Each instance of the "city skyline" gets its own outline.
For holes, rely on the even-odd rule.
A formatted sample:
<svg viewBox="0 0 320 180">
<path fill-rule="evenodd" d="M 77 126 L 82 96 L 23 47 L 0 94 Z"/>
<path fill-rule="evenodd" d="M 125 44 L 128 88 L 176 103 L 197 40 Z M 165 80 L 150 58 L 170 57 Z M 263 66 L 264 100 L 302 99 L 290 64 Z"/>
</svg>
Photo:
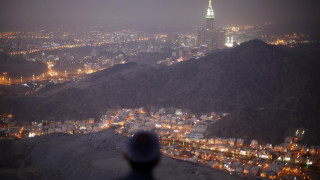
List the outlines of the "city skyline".
<svg viewBox="0 0 320 180">
<path fill-rule="evenodd" d="M 157 152 L 161 151 L 161 161 L 154 177 L 158 179 L 225 179 L 234 180 L 246 178 L 253 179 L 278 179 L 303 180 L 320 179 L 320 128 L 319 124 L 320 110 L 320 70 L 320 21 L 319 0 L 120 0 L 1 0 L 0 5 L 0 149 L 0 178 L 8 179 L 119 179 L 126 170 L 127 165 L 121 157 L 121 152 L 128 153 L 126 139 L 136 136 L 140 130 L 155 133 L 154 141 L 159 141 Z M 130 164 L 153 165 L 159 158 L 140 161 L 128 158 Z"/>
<path fill-rule="evenodd" d="M 203 10 L 207 8 L 208 0 L 195 1 L 195 0 L 154 1 L 140 0 L 124 1 L 106 0 L 102 1 L 98 0 L 94 0 L 93 2 L 73 0 L 65 1 L 52 1 L 44 0 L 45 1 L 34 0 L 23 1 L 13 0 L 9 1 L 5 0 L 0 3 L 0 23 L 3 29 L 40 28 L 63 26 L 75 26 L 104 25 L 122 28 L 120 27 L 158 28 L 183 27 L 204 26 L 203 17 L 205 15 Z M 296 22 L 319 22 L 320 12 L 318 11 L 319 3 L 317 0 L 302 1 L 298 0 L 284 0 L 280 2 L 273 0 L 216 0 L 212 2 L 216 18 L 215 22 L 219 26 L 234 24 L 253 24 L 269 22 L 281 23 Z"/>
</svg>

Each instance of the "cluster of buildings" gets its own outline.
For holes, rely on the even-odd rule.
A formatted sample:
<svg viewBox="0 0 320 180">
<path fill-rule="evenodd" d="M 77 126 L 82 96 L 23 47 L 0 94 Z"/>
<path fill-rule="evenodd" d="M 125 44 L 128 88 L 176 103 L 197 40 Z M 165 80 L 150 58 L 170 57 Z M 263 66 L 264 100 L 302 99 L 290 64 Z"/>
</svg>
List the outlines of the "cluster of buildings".
<svg viewBox="0 0 320 180">
<path fill-rule="evenodd" d="M 162 139 L 163 149 L 163 153 L 172 157 L 200 164 L 204 164 L 217 169 L 224 170 L 229 173 L 244 177 L 250 177 L 274 179 L 308 179 L 308 175 L 305 174 L 305 171 L 312 166 L 316 168 L 319 163 L 320 147 L 312 146 L 308 149 L 306 146 L 297 145 L 294 150 L 290 150 L 290 144 L 282 144 L 274 147 L 270 144 L 263 145 L 259 145 L 256 140 L 252 140 L 249 145 L 244 144 L 244 140 L 232 138 L 227 139 L 219 138 L 215 138 L 192 140 L 188 139 L 182 140 L 169 139 Z"/>
<path fill-rule="evenodd" d="M 261 25 L 239 25 L 227 26 L 223 27 L 226 37 L 226 44 L 225 42 L 226 47 L 233 47 L 244 42 L 254 39 L 260 39 L 265 42 L 269 44 L 284 46 L 294 47 L 303 44 L 319 43 L 319 35 L 309 34 L 298 32 L 294 33 L 268 33 L 267 29 L 271 29 L 274 24 L 270 23 L 266 23 Z"/>
<path fill-rule="evenodd" d="M 268 23 L 260 25 L 227 26 L 220 28 L 214 25 L 215 15 L 211 0 L 209 0 L 209 4 L 205 16 L 205 26 L 199 30 L 196 34 L 190 33 L 150 33 L 132 30 L 124 30 L 113 32 L 112 33 L 102 27 L 92 27 L 74 30 L 63 30 L 49 31 L 43 30 L 31 32 L 0 32 L 0 42 L 2 45 L 0 52 L 8 53 L 13 56 L 18 55 L 22 55 L 27 61 L 39 61 L 48 65 L 48 73 L 39 75 L 32 77 L 11 78 L 4 74 L 0 75 L 0 84 L 9 85 L 29 81 L 53 79 L 56 82 L 65 82 L 67 74 L 87 74 L 111 67 L 116 64 L 122 64 L 134 59 L 140 52 L 165 52 L 171 54 L 156 63 L 158 64 L 171 65 L 183 61 L 191 59 L 198 59 L 213 50 L 236 46 L 240 43 L 253 39 L 259 38 L 270 44 L 292 46 L 303 43 L 313 43 L 311 35 L 305 34 L 265 34 L 263 31 L 273 24 Z"/>
<path fill-rule="evenodd" d="M 5 52 L 12 56 L 21 55 L 28 61 L 39 61 L 48 65 L 48 73 L 40 75 L 35 75 L 32 80 L 57 79 L 56 77 L 62 79 L 68 74 L 73 74 L 90 73 L 110 67 L 114 65 L 128 62 L 133 57 L 142 52 L 158 52 L 169 51 L 172 55 L 163 60 L 158 62 L 158 64 L 170 65 L 179 62 L 204 56 L 206 51 L 225 47 L 224 43 L 225 39 L 223 31 L 216 31 L 213 26 L 214 20 L 214 13 L 210 0 L 206 18 L 206 28 L 197 36 L 191 33 L 148 33 L 140 31 L 128 30 L 122 30 L 111 33 L 100 27 L 93 27 L 75 30 L 70 30 L 66 31 L 59 29 L 55 31 L 49 31 L 43 30 L 31 32 L 0 32 L 0 42 L 2 45 L 0 52 Z M 0 83 L 8 85 L 15 83 L 22 83 L 31 80 L 30 76 L 13 79 L 4 75 Z M 89 51 L 89 53 L 82 53 Z"/>
<path fill-rule="evenodd" d="M 95 122 L 93 118 L 91 118 L 84 120 L 70 120 L 62 122 L 63 121 L 51 121 L 33 122 L 30 124 L 26 123 L 20 124 L 13 119 L 11 114 L 6 114 L 1 116 L 0 131 L 0 139 L 16 139 L 27 138 L 54 133 L 82 134 L 90 133 L 93 132 L 97 132 L 102 129 L 103 124 Z"/>
<path fill-rule="evenodd" d="M 35 122 L 23 125 L 18 125 L 14 120 L 11 114 L 6 114 L 1 116 L 0 139 L 26 138 L 54 133 L 82 134 L 94 132 L 109 128 L 120 134 L 130 137 L 140 130 L 145 130 L 154 132 L 158 134 L 160 140 L 162 153 L 170 157 L 203 165 L 209 166 L 216 169 L 223 170 L 229 173 L 243 177 L 250 177 L 270 179 L 310 179 L 307 173 L 309 170 L 317 172 L 317 168 L 320 164 L 320 146 L 314 146 L 309 147 L 296 143 L 303 138 L 305 130 L 301 128 L 297 129 L 295 133 L 292 137 L 286 137 L 284 143 L 279 145 L 267 144 L 259 144 L 257 140 L 247 140 L 240 138 L 207 137 L 207 127 L 218 121 L 223 117 L 228 115 L 228 113 L 218 113 L 214 112 L 206 114 L 199 115 L 173 108 L 169 108 L 151 109 L 148 111 L 143 108 L 136 108 L 134 109 L 121 109 L 109 110 L 101 117 L 99 122 L 95 122 L 93 118 L 80 121 L 43 121 L 39 123 Z"/>
<path fill-rule="evenodd" d="M 168 109 L 162 108 L 156 111 L 152 111 L 148 112 L 142 108 L 135 109 L 120 109 L 108 112 L 100 118 L 105 128 L 111 128 L 121 134 L 129 137 L 139 130 L 145 130 L 152 131 L 158 134 L 162 145 L 162 152 L 170 157 L 205 165 L 218 169 L 243 177 L 251 177 L 271 179 L 311 179 L 305 172 L 308 169 L 317 167 L 320 163 L 320 147 L 316 146 L 309 147 L 296 143 L 303 138 L 304 130 L 300 128 L 296 132 L 292 137 L 286 137 L 284 143 L 279 145 L 265 144 L 266 145 L 259 144 L 257 140 L 250 141 L 239 138 L 210 138 L 206 136 L 207 127 L 219 120 L 228 113 L 212 113 L 198 116 L 191 113 L 184 112 L 180 109 Z"/>
<path fill-rule="evenodd" d="M 73 120 L 63 121 L 65 122 L 57 121 L 45 121 L 41 123 L 33 122 L 29 128 L 29 126 L 25 126 L 25 130 L 28 135 L 28 137 L 32 137 L 42 135 L 54 133 L 58 133 L 79 134 L 84 134 L 93 132 L 97 132 L 101 129 L 101 124 L 99 123 L 95 123 L 94 118 L 90 118 L 86 120 L 79 120 L 75 121 Z"/>
<path fill-rule="evenodd" d="M 167 65 L 169 66 L 179 62 L 186 61 L 192 59 L 198 59 L 205 56 L 207 51 L 207 48 L 203 47 L 199 47 L 191 49 L 191 48 L 184 47 L 173 51 L 170 56 L 165 59 L 158 61 L 157 64 Z"/>
<path fill-rule="evenodd" d="M 191 53 L 194 53 L 196 38 L 191 34 L 181 34 L 173 33 L 169 34 L 157 33 L 153 34 L 139 31 L 124 30 L 112 33 L 105 32 L 102 30 L 95 30 L 90 28 L 79 32 L 64 31 L 50 32 L 45 31 L 27 32 L 6 32 L 0 33 L 0 41 L 2 45 L 0 52 L 8 53 L 13 56 L 17 55 L 22 56 L 28 61 L 33 62 L 42 62 L 48 66 L 48 73 L 38 74 L 36 71 L 34 77 L 29 77 L 13 78 L 6 74 L 0 75 L 0 84 L 9 85 L 30 81 L 34 81 L 52 79 L 63 79 L 70 74 L 87 74 L 111 67 L 117 64 L 122 64 L 134 60 L 139 53 L 148 52 L 157 52 L 172 53 L 172 59 L 165 61 L 170 63 L 184 61 L 196 56 Z"/>
<path fill-rule="evenodd" d="M 0 41 L 3 45 L 0 50 L 0 52 L 4 52 L 13 55 L 23 55 L 27 58 L 30 57 L 26 55 L 36 54 L 38 52 L 50 51 L 88 47 L 94 47 L 107 46 L 109 52 L 114 52 L 121 51 L 126 54 L 131 55 L 140 52 L 149 52 L 158 51 L 166 45 L 162 43 L 169 42 L 167 33 L 149 33 L 140 31 L 126 30 L 117 31 L 112 33 L 99 27 L 95 28 L 85 28 L 80 31 L 76 30 L 60 31 L 62 30 L 52 31 L 48 31 L 44 30 L 31 32 L 22 32 L 18 31 L 14 32 L 0 32 Z M 183 42 L 190 46 L 189 40 Z M 180 34 L 179 37 L 184 36 L 184 34 Z"/>
<path fill-rule="evenodd" d="M 44 30 L 29 32 L 16 31 L 12 32 L 0 32 L 0 43 L 2 44 L 0 51 L 13 55 L 30 55 L 39 52 L 61 50 L 85 47 L 94 47 L 107 46 L 109 52 L 114 52 L 121 51 L 127 55 L 131 56 L 140 52 L 158 52 L 163 48 L 167 48 L 168 43 L 171 43 L 170 47 L 174 49 L 183 47 L 192 49 L 193 48 L 202 46 L 210 50 L 219 49 L 227 47 L 231 47 L 239 43 L 258 38 L 272 44 L 283 45 L 292 45 L 302 43 L 311 43 L 313 38 L 307 34 L 268 34 L 263 31 L 273 24 L 267 22 L 263 25 L 239 25 L 219 27 L 215 26 L 215 14 L 211 0 L 210 0 L 205 15 L 205 26 L 197 31 L 197 33 L 191 33 L 187 34 L 183 33 L 150 33 L 132 30 L 124 30 L 112 32 L 103 27 L 91 27 L 73 30 L 63 30 L 59 28 L 54 31 L 50 31 Z M 29 59 L 36 59 L 33 56 Z"/>
<path fill-rule="evenodd" d="M 11 114 L 1 114 L 0 117 L 0 141 L 1 139 L 16 138 L 21 138 L 21 134 L 24 128 L 22 126 L 18 126 L 16 122 L 13 118 L 13 115 Z"/>
<path fill-rule="evenodd" d="M 293 33 L 291 34 L 284 34 L 280 36 L 274 36 L 270 35 L 268 36 L 266 35 L 262 37 L 267 43 L 275 45 L 281 45 L 286 46 L 293 47 L 300 44 L 307 44 L 319 42 L 319 40 L 312 40 L 315 38 L 311 38 L 311 36 L 307 34 L 303 34 Z"/>
<path fill-rule="evenodd" d="M 121 109 L 113 111 L 109 111 L 103 116 L 101 118 L 102 123 L 107 127 L 116 127 L 117 131 L 122 134 L 129 136 L 133 135 L 137 131 L 142 129 L 155 132 L 161 137 L 166 137 L 178 139 L 184 139 L 187 137 L 191 139 L 196 139 L 199 137 L 204 137 L 206 128 L 217 121 L 223 116 L 227 116 L 227 113 L 213 113 L 201 116 L 200 118 L 193 114 L 184 112 L 180 109 L 176 109 L 172 108 L 170 109 L 162 108 L 155 112 L 148 112 L 142 108 L 136 109 Z"/>
</svg>

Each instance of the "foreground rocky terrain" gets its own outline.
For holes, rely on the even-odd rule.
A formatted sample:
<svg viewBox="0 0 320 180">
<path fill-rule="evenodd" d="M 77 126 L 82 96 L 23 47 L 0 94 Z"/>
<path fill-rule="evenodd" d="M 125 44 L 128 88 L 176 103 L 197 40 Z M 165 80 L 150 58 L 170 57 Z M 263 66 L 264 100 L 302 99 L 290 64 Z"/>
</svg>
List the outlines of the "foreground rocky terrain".
<svg viewBox="0 0 320 180">
<path fill-rule="evenodd" d="M 55 179 L 89 179 L 94 180 L 103 179 L 108 180 L 117 179 L 125 176 L 130 170 L 125 160 L 123 159 L 121 154 L 123 150 L 126 138 L 109 130 L 106 130 L 102 132 L 82 135 L 52 134 L 33 138 L 14 141 L 0 141 L 0 179 L 42 179 L 46 180 Z M 172 180 L 215 179 L 236 180 L 241 178 L 212 168 L 198 165 L 191 163 L 173 159 L 163 156 L 159 165 L 155 171 L 155 177 L 158 179 Z"/>
</svg>

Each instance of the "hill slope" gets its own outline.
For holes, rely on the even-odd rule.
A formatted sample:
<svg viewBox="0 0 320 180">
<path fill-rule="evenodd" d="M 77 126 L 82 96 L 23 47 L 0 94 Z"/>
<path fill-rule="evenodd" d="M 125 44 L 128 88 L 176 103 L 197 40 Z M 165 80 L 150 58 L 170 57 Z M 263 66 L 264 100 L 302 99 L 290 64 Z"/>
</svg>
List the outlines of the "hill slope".
<svg viewBox="0 0 320 180">
<path fill-rule="evenodd" d="M 306 128 L 310 136 L 307 143 L 320 144 L 319 140 L 315 137 L 319 122 L 320 87 L 319 54 L 319 50 L 293 49 L 287 49 L 268 45 L 258 40 L 253 40 L 232 49 L 209 55 L 198 60 L 191 60 L 168 67 L 152 67 L 130 63 L 116 66 L 106 70 L 87 76 L 85 80 L 78 82 L 72 82 L 44 89 L 36 94 L 27 98 L 11 99 L 0 108 L 13 107 L 15 117 L 22 119 L 28 119 L 32 120 L 47 118 L 63 120 L 72 118 L 99 117 L 107 108 L 124 107 L 152 107 L 150 106 L 184 108 L 199 113 L 216 111 L 231 112 L 230 116 L 211 127 L 209 132 L 209 136 L 226 136 L 255 138 L 261 141 L 275 143 L 281 142 L 286 134 L 291 134 L 291 130 L 300 127 Z"/>
<path fill-rule="evenodd" d="M 20 57 L 11 57 L 5 54 L 1 53 L 0 54 L 0 72 L 1 74 L 5 72 L 7 72 L 9 77 L 14 78 L 19 78 L 22 76 L 25 78 L 32 77 L 33 73 L 35 75 L 39 75 L 46 72 L 48 67 L 44 64 L 39 62 L 30 62 Z"/>
<path fill-rule="evenodd" d="M 82 135 L 53 134 L 19 141 L 0 141 L 0 175 L 1 179 L 64 179 L 90 179 L 94 180 L 103 179 L 111 180 L 123 177 L 130 171 L 128 166 L 121 154 L 124 149 L 126 138 L 113 132 L 110 129 L 102 132 Z M 186 162 L 176 160 L 163 156 L 154 174 L 157 179 L 179 180 L 207 179 L 217 179 L 236 180 L 242 178 L 211 168 L 201 166 Z"/>
</svg>

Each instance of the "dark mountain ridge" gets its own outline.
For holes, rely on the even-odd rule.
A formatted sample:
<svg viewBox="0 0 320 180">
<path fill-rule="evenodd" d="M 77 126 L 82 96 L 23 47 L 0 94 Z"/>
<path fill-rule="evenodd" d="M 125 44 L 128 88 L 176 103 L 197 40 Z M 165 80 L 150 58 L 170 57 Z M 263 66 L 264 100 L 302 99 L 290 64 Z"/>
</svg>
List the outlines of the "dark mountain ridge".
<svg viewBox="0 0 320 180">
<path fill-rule="evenodd" d="M 19 78 L 22 76 L 25 78 L 31 77 L 34 75 L 39 75 L 46 72 L 48 67 L 44 64 L 39 62 L 31 62 L 26 60 L 21 57 L 11 57 L 3 53 L 0 53 L 0 72 L 1 74 L 5 72 L 8 74 L 8 77 L 15 78 Z"/>
<path fill-rule="evenodd" d="M 254 138 L 263 142 L 280 143 L 286 135 L 292 134 L 290 129 L 301 127 L 305 128 L 312 136 L 318 135 L 319 114 L 318 110 L 320 102 L 319 93 L 319 51 L 306 51 L 298 49 L 290 49 L 268 45 L 259 40 L 253 40 L 242 44 L 236 48 L 212 54 L 198 60 L 191 60 L 167 67 L 163 66 L 154 67 L 132 63 L 118 65 L 106 70 L 87 76 L 82 82 L 71 82 L 49 88 L 45 88 L 37 93 L 26 98 L 12 99 L 8 100 L 10 105 L 2 105 L 1 109 L 8 107 L 14 107 L 14 115 L 19 119 L 24 119 L 40 120 L 45 118 L 58 120 L 73 119 L 88 117 L 98 117 L 109 108 L 122 107 L 173 107 L 187 109 L 197 113 L 216 112 L 230 112 L 231 115 L 210 127 L 208 132 L 208 136 L 229 137 L 241 137 Z M 306 143 L 320 144 L 319 140 L 311 136 Z"/>
</svg>

